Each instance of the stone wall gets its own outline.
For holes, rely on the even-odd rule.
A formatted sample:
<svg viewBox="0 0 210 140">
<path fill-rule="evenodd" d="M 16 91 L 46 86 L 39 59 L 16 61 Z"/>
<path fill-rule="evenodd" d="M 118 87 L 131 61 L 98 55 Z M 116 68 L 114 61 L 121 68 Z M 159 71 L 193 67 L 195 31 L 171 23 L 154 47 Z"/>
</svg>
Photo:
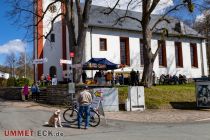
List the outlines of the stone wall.
<svg viewBox="0 0 210 140">
<path fill-rule="evenodd" d="M 68 90 L 67 86 L 51 86 L 47 88 L 46 93 L 47 97 L 46 95 L 46 103 L 50 104 L 61 105 L 66 104 L 64 103 L 69 103 L 70 101 L 70 96 L 68 96 L 69 94 L 68 95 Z"/>
<path fill-rule="evenodd" d="M 7 88 L 0 88 L 0 98 L 2 98 L 8 100 L 21 100 L 21 89 L 23 88 L 19 87 L 9 87 Z"/>
</svg>

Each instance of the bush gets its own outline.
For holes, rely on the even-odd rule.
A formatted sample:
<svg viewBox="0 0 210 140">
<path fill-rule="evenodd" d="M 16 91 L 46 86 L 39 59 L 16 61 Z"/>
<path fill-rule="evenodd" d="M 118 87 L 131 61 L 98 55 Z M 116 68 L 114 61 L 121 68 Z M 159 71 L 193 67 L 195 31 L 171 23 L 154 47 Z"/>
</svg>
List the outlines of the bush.
<svg viewBox="0 0 210 140">
<path fill-rule="evenodd" d="M 7 86 L 16 86 L 16 78 L 12 77 L 10 77 L 7 81 Z"/>
<path fill-rule="evenodd" d="M 29 84 L 29 79 L 25 78 L 20 78 L 16 80 L 16 85 L 14 86 L 24 86 L 25 84 Z"/>
<path fill-rule="evenodd" d="M 0 87 L 6 87 L 7 85 L 7 80 L 6 79 L 1 77 L 0 80 Z"/>
</svg>

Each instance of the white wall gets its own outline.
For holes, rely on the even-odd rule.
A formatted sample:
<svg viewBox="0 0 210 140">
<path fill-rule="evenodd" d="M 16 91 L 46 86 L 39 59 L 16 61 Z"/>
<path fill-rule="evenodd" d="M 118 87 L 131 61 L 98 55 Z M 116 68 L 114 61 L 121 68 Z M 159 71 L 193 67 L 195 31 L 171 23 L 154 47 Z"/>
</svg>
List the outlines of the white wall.
<svg viewBox="0 0 210 140">
<path fill-rule="evenodd" d="M 44 58 L 45 56 L 48 60 L 48 62 L 44 64 L 44 75 L 49 74 L 49 70 L 51 66 L 55 66 L 57 70 L 57 74 L 58 80 L 62 80 L 62 66 L 60 66 L 60 60 L 62 57 L 62 30 L 61 21 L 61 17 L 60 17 L 55 20 L 54 27 L 52 33 L 56 34 L 55 35 L 55 42 L 50 42 L 50 36 L 48 36 L 48 39 L 44 39 L 43 44 L 44 48 L 43 53 L 44 51 Z M 44 25 L 43 33 L 46 35 L 49 31 L 51 27 L 51 22 L 54 16 L 61 12 L 60 5 L 60 3 L 58 3 L 56 4 L 57 8 L 57 12 L 55 13 L 53 13 L 47 12 L 47 14 L 43 20 L 43 27 Z M 43 8 L 45 9 L 47 6 L 51 1 L 52 0 L 45 0 L 43 3 Z"/>
<path fill-rule="evenodd" d="M 91 34 L 92 34 L 92 57 L 98 58 L 102 58 L 104 57 L 113 62 L 117 64 L 120 64 L 120 37 L 129 37 L 129 41 L 130 57 L 131 67 L 141 72 L 144 68 L 140 66 L 140 42 L 139 38 L 143 38 L 140 34 L 140 33 L 128 31 L 117 30 L 113 30 L 101 28 L 94 28 L 93 27 L 92 32 L 90 30 L 87 34 L 86 45 L 87 43 L 86 52 L 86 61 L 90 59 L 91 57 L 91 41 L 90 43 L 91 38 Z M 201 60 L 201 40 L 197 39 L 184 38 L 180 39 L 180 38 L 171 37 L 166 40 L 166 51 L 167 63 L 167 67 L 163 67 L 159 66 L 158 55 L 156 58 L 154 64 L 154 70 L 156 74 L 158 77 L 162 74 L 170 74 L 172 75 L 177 74 L 175 75 L 183 74 L 187 76 L 189 78 L 201 77 L 202 75 Z M 182 43 L 183 62 L 183 66 L 182 68 L 178 68 L 176 67 L 175 56 L 175 41 L 183 42 Z M 191 66 L 190 49 L 190 43 L 197 43 L 198 68 L 194 68 Z M 100 51 L 99 42 L 100 37 L 101 38 L 106 38 L 107 40 L 107 51 Z M 152 52 L 154 53 L 157 48 L 158 45 L 157 40 L 161 38 L 155 34 L 151 42 L 152 44 Z M 207 76 L 207 67 L 205 43 L 203 43 L 204 63 L 205 76 L 206 74 Z M 89 71 L 87 76 L 91 77 L 92 75 Z"/>
<path fill-rule="evenodd" d="M 203 42 L 201 42 L 203 53 L 203 59 L 204 71 L 204 75 L 209 75 L 208 71 L 208 67 L 207 62 L 208 62 L 207 57 L 207 51 L 206 46 L 207 48 L 206 43 L 204 40 Z"/>
</svg>

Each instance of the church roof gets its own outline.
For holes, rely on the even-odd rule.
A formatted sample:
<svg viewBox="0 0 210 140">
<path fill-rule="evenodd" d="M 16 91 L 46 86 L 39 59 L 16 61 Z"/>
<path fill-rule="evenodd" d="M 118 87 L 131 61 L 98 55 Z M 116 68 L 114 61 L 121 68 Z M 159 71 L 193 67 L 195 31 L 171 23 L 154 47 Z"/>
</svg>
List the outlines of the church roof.
<svg viewBox="0 0 210 140">
<path fill-rule="evenodd" d="M 115 29 L 127 30 L 136 31 L 143 31 L 139 22 L 131 19 L 126 18 L 121 22 L 116 22 L 116 19 L 125 15 L 126 10 L 116 9 L 109 15 L 104 14 L 104 12 L 108 10 L 108 8 L 99 6 L 92 5 L 91 9 L 89 22 L 89 26 L 96 27 L 108 28 Z M 167 16 L 167 19 L 171 22 L 169 23 L 168 23 L 165 21 L 159 23 L 155 31 L 155 33 L 159 33 L 162 31 L 159 29 L 163 28 L 167 28 L 170 36 L 173 35 L 177 36 L 184 35 L 182 36 L 196 37 L 205 38 L 195 30 L 190 27 L 179 20 L 172 17 Z M 142 13 L 141 12 L 127 11 L 127 15 L 137 18 L 137 19 L 141 19 L 142 15 Z M 150 24 L 151 28 L 155 22 L 162 16 L 160 15 L 152 15 L 151 18 L 151 26 Z"/>
</svg>

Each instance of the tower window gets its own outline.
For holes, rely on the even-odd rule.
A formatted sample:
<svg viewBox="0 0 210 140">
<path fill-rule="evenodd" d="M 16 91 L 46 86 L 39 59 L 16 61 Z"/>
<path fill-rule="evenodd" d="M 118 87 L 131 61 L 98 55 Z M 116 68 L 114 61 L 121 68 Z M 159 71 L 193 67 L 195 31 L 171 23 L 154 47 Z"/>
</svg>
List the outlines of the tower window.
<svg viewBox="0 0 210 140">
<path fill-rule="evenodd" d="M 52 33 L 50 36 L 50 40 L 51 42 L 55 42 L 55 34 Z"/>
</svg>

